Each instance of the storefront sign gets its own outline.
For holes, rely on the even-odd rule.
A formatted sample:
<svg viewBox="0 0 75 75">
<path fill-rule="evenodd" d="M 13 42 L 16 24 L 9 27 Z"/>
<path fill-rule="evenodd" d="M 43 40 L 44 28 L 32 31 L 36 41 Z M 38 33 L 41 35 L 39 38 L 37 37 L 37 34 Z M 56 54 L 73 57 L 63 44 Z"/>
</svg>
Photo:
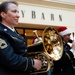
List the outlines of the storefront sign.
<svg viewBox="0 0 75 75">
<path fill-rule="evenodd" d="M 58 9 L 53 9 L 49 7 L 47 8 L 48 7 L 43 7 L 31 5 L 21 5 L 20 3 L 19 7 L 19 11 L 20 17 L 19 22 L 22 23 L 38 24 L 39 26 L 39 24 L 44 25 L 53 25 L 57 26 L 64 25 L 71 27 L 74 27 L 75 23 L 75 18 L 74 20 L 75 14 L 75 12 L 73 11 Z"/>
</svg>

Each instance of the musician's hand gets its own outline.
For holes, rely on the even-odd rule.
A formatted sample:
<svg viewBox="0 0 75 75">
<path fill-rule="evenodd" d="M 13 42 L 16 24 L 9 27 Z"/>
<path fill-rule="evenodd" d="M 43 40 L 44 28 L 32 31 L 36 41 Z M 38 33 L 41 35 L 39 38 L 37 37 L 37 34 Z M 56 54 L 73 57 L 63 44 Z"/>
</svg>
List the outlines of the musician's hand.
<svg viewBox="0 0 75 75">
<path fill-rule="evenodd" d="M 42 61 L 37 59 L 34 59 L 34 63 L 33 67 L 38 70 L 40 70 L 42 66 Z"/>
<path fill-rule="evenodd" d="M 75 42 L 73 42 L 72 44 L 72 48 L 75 52 Z"/>
</svg>

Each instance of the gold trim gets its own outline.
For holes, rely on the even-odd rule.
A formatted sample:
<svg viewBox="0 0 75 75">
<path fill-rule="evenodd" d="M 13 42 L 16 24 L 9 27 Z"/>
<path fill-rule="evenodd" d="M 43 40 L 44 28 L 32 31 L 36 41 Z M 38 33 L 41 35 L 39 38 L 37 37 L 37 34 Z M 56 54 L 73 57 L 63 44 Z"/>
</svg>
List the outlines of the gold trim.
<svg viewBox="0 0 75 75">
<path fill-rule="evenodd" d="M 66 52 L 66 56 L 67 55 L 69 59 L 71 59 L 70 55 Z"/>
</svg>

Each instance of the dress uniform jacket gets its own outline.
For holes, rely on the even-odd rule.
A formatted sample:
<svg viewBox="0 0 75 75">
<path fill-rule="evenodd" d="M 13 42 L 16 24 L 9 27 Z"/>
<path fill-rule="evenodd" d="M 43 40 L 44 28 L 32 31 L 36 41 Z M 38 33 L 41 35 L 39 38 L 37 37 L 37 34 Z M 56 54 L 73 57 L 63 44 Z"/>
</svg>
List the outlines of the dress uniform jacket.
<svg viewBox="0 0 75 75">
<path fill-rule="evenodd" d="M 75 75 L 74 73 L 73 64 L 74 57 L 71 51 L 69 50 L 71 49 L 69 45 L 65 43 L 62 44 L 64 45 L 63 48 L 64 46 L 63 51 L 64 49 L 63 54 L 60 60 L 56 61 L 54 61 L 54 64 L 53 75 Z"/>
<path fill-rule="evenodd" d="M 14 32 L 2 24 L 0 22 L 0 75 L 30 75 L 30 71 L 33 69 L 32 64 L 33 66 L 32 61 L 30 58 L 27 58 L 27 54 L 28 56 L 27 51 L 27 47 L 24 40 L 21 36 L 22 35 L 18 35 L 20 34 Z"/>
</svg>

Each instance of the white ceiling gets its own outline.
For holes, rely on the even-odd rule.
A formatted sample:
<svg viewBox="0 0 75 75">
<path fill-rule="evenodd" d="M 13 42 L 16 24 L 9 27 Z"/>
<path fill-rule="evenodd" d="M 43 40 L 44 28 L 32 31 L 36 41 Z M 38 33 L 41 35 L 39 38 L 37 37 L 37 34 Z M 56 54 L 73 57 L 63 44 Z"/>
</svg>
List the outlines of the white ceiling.
<svg viewBox="0 0 75 75">
<path fill-rule="evenodd" d="M 75 0 L 42 0 L 45 1 L 50 1 L 57 2 L 68 3 L 75 4 Z"/>
</svg>

